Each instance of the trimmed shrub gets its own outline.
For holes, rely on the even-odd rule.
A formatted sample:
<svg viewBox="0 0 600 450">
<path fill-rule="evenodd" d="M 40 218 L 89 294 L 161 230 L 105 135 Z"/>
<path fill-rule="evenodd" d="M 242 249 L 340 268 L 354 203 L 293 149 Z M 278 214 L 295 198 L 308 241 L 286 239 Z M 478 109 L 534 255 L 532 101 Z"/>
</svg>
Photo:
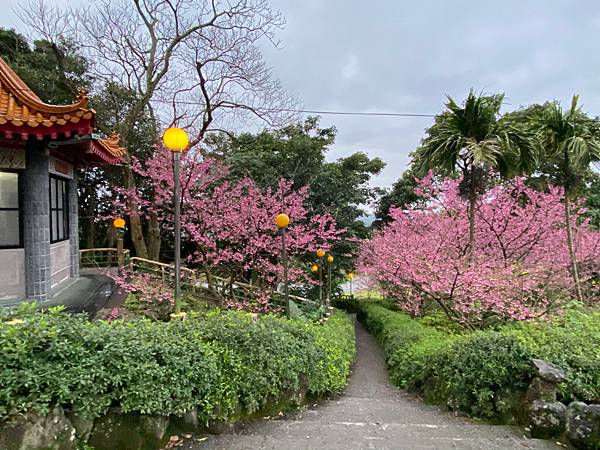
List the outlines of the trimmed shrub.
<svg viewBox="0 0 600 450">
<path fill-rule="evenodd" d="M 488 418 L 501 416 L 508 412 L 504 409 L 517 405 L 505 406 L 506 400 L 516 392 L 525 392 L 534 374 L 531 362 L 531 353 L 513 337 L 496 332 L 479 332 L 459 338 L 435 355 L 431 362 L 431 370 L 435 375 L 437 380 L 434 386 L 433 398 L 443 399 L 451 409 L 459 409 L 475 416 Z"/>
<path fill-rule="evenodd" d="M 358 318 L 383 346 L 391 380 L 400 387 L 421 391 L 431 401 L 444 404 L 453 409 L 460 409 L 472 415 L 487 418 L 498 417 L 509 420 L 519 415 L 519 401 L 534 375 L 531 359 L 538 358 L 554 363 L 566 371 L 568 380 L 560 385 L 562 400 L 568 402 L 574 399 L 597 403 L 600 399 L 600 313 L 586 313 L 573 311 L 551 322 L 531 321 L 508 325 L 498 331 L 482 331 L 469 334 L 458 335 L 425 325 L 423 320 L 415 320 L 403 313 L 392 311 L 374 302 L 360 302 Z"/>
<path fill-rule="evenodd" d="M 341 309 L 350 313 L 356 313 L 358 309 L 358 301 L 356 297 L 352 295 L 344 295 L 333 298 L 333 306 L 336 308 Z"/>
<path fill-rule="evenodd" d="M 146 320 L 89 322 L 85 317 L 53 310 L 47 313 L 21 311 L 12 316 L 0 318 L 0 423 L 31 413 L 44 414 L 56 404 L 84 418 L 99 417 L 111 406 L 121 407 L 124 412 L 139 412 L 145 414 L 180 415 L 196 407 L 201 420 L 235 420 L 281 401 L 285 402 L 296 392 L 318 395 L 338 392 L 345 384 L 354 355 L 354 329 L 351 319 L 338 312 L 324 324 L 290 321 L 272 316 L 255 316 L 238 312 L 216 312 L 200 318 L 167 323 Z"/>
<path fill-rule="evenodd" d="M 377 302 L 361 302 L 359 307 L 358 318 L 383 346 L 390 377 L 393 383 L 403 388 L 420 389 L 425 381 L 432 376 L 430 360 L 454 340 L 453 336 L 422 324 L 403 313 L 392 311 Z"/>
<path fill-rule="evenodd" d="M 375 303 L 361 304 L 358 317 L 368 330 L 372 332 L 383 346 L 391 381 L 398 386 L 423 392 L 429 400 L 445 404 L 452 409 L 460 409 L 476 416 L 492 417 L 504 414 L 502 402 L 497 402 L 514 389 L 524 390 L 531 376 L 530 357 L 516 339 L 496 333 L 482 332 L 464 336 L 447 333 L 414 320 L 404 313 L 392 311 Z"/>
<path fill-rule="evenodd" d="M 537 322 L 525 322 L 505 327 L 502 332 L 515 338 L 530 351 L 533 357 L 545 360 L 553 363 L 565 370 L 568 379 L 559 386 L 562 401 L 567 402 L 577 400 L 592 403 L 600 403 L 600 312 L 587 313 L 576 310 L 571 310 L 563 317 L 556 318 L 550 322 L 541 321 Z"/>
</svg>

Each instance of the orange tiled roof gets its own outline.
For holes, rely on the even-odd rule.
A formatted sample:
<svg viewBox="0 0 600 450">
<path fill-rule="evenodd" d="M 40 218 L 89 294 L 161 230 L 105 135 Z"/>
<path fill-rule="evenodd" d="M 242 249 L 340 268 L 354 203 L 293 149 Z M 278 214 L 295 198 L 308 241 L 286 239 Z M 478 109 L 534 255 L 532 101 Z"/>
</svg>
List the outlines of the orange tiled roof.
<svg viewBox="0 0 600 450">
<path fill-rule="evenodd" d="M 126 149 L 119 145 L 120 141 L 120 137 L 118 134 L 114 134 L 110 137 L 105 139 L 100 139 L 96 141 L 100 147 L 115 158 L 121 160 L 126 154 Z"/>
<path fill-rule="evenodd" d="M 34 128 L 40 126 L 45 127 L 60 126 L 79 123 L 82 119 L 87 120 L 94 120 L 94 111 L 88 108 L 88 99 L 85 93 L 81 92 L 76 103 L 69 105 L 51 105 L 43 102 L 17 75 L 1 57 L 0 60 L 0 126 L 9 123 L 18 127 L 25 125 Z"/>
</svg>

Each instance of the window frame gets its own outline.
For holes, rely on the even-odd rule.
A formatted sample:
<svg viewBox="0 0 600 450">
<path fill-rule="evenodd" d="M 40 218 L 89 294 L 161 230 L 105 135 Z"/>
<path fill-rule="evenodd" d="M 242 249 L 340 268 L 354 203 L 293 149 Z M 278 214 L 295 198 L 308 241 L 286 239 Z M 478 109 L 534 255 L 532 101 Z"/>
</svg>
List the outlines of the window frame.
<svg viewBox="0 0 600 450">
<path fill-rule="evenodd" d="M 50 243 L 52 244 L 67 241 L 70 239 L 69 206 L 69 180 L 66 178 L 58 176 L 53 174 L 49 174 L 48 199 L 49 197 L 49 221 Z M 61 211 L 63 215 L 63 238 L 53 239 L 53 213 Z M 55 182 L 56 207 L 52 206 L 52 183 Z M 58 182 L 63 183 L 63 202 L 60 202 L 58 184 Z M 57 226 L 57 233 L 59 229 Z M 59 207 L 60 204 L 63 207 Z"/>
<path fill-rule="evenodd" d="M 18 215 L 19 243 L 15 245 L 0 245 L 0 250 L 7 249 L 19 249 L 24 247 L 23 236 L 23 216 L 22 175 L 22 170 L 0 168 L 0 172 L 9 173 L 13 173 L 17 174 L 17 187 L 18 203 L 17 208 L 8 208 L 0 207 L 0 211 L 17 211 Z"/>
</svg>

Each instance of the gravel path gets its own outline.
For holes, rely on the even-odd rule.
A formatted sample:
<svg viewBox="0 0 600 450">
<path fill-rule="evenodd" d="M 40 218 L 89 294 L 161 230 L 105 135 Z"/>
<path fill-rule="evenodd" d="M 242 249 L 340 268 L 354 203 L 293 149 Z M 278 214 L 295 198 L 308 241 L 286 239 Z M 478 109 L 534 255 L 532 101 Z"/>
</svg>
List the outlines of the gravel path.
<svg viewBox="0 0 600 450">
<path fill-rule="evenodd" d="M 429 449 L 480 449 L 484 450 L 509 449 L 556 449 L 561 448 L 551 442 L 524 438 L 517 427 L 493 426 L 451 415 L 410 396 L 391 385 L 388 380 L 382 353 L 374 339 L 357 322 L 357 360 L 347 388 L 341 396 L 281 418 L 260 421 L 248 425 L 236 433 L 208 436 L 199 441 L 197 435 L 182 448 L 197 450 L 301 450 L 408 449 L 412 450 Z"/>
</svg>

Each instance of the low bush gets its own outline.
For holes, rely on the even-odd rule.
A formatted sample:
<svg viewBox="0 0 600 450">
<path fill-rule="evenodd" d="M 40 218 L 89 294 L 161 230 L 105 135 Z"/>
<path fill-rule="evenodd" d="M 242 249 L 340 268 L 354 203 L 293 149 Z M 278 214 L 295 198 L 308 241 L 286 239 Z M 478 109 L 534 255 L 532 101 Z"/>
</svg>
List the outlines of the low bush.
<svg viewBox="0 0 600 450">
<path fill-rule="evenodd" d="M 600 312 L 589 313 L 579 310 L 570 310 L 562 317 L 558 317 L 550 321 L 524 322 L 505 327 L 502 332 L 515 338 L 530 351 L 533 357 L 551 362 L 565 370 L 567 377 L 566 381 L 560 385 L 561 400 L 568 402 L 574 400 L 578 400 L 590 403 L 600 403 Z"/>
<path fill-rule="evenodd" d="M 352 295 L 344 295 L 333 298 L 333 307 L 344 310 L 350 313 L 356 313 L 357 311 L 358 301 L 356 297 Z"/>
<path fill-rule="evenodd" d="M 358 318 L 383 346 L 391 380 L 400 387 L 420 391 L 430 400 L 464 411 L 472 415 L 487 418 L 513 416 L 519 406 L 519 396 L 523 395 L 534 375 L 531 359 L 538 358 L 554 363 L 566 371 L 568 379 L 561 386 L 563 400 L 568 402 L 574 399 L 597 403 L 600 399 L 600 313 L 569 312 L 563 317 L 550 322 L 525 322 L 508 325 L 496 331 L 482 331 L 464 334 L 455 334 L 427 325 L 427 321 L 413 319 L 404 313 L 392 311 L 376 302 L 359 302 Z"/>
<path fill-rule="evenodd" d="M 296 392 L 319 395 L 337 392 L 344 387 L 354 355 L 354 331 L 351 319 L 337 312 L 324 324 L 285 320 L 271 316 L 254 316 L 239 312 L 215 312 L 199 318 L 166 323 L 147 320 L 89 322 L 85 317 L 54 310 L 44 313 L 22 310 L 11 316 L 0 317 L 0 422 L 6 422 L 31 413 L 43 414 L 56 404 L 82 417 L 93 418 L 101 415 L 111 406 L 121 407 L 124 412 L 139 412 L 145 414 L 180 415 L 196 407 L 202 420 L 235 420 L 287 399 Z"/>
<path fill-rule="evenodd" d="M 519 405 L 511 401 L 515 393 L 524 393 L 533 377 L 532 357 L 530 351 L 513 337 L 493 332 L 478 332 L 460 337 L 437 353 L 431 360 L 430 372 L 435 374 L 436 379 L 432 386 L 433 393 L 428 394 L 434 399 L 442 400 L 452 409 L 459 409 L 477 417 L 489 418 L 502 416 L 511 411 L 506 411 Z"/>
<path fill-rule="evenodd" d="M 449 345 L 454 340 L 453 336 L 422 324 L 403 313 L 392 311 L 378 302 L 360 302 L 357 317 L 382 345 L 384 350 L 390 378 L 395 384 L 403 388 L 418 389 L 432 376 L 430 360 L 443 348 Z"/>
</svg>

